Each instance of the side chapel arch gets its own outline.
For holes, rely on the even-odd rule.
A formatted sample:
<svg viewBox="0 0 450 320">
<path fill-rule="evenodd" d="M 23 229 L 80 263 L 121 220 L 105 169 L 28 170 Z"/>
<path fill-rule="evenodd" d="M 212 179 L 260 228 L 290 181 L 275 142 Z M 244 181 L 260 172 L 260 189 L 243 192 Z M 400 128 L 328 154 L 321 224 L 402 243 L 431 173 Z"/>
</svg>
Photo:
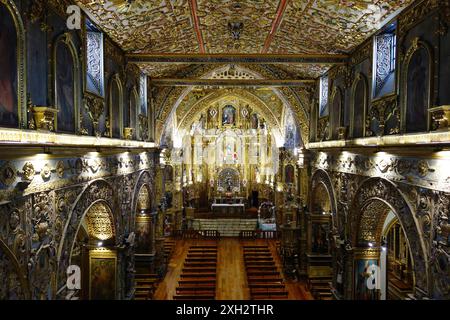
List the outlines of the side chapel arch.
<svg viewBox="0 0 450 320">
<path fill-rule="evenodd" d="M 354 232 L 352 235 L 352 244 L 356 247 L 367 247 L 369 242 L 373 242 L 376 246 L 380 246 L 381 235 L 384 221 L 388 212 L 384 209 L 387 207 L 395 213 L 405 233 L 407 241 L 412 253 L 412 263 L 415 277 L 415 289 L 419 289 L 423 292 L 428 293 L 428 276 L 429 272 L 427 266 L 428 256 L 422 236 L 413 212 L 406 199 L 398 188 L 390 181 L 380 178 L 369 178 L 362 183 L 357 191 L 350 210 L 353 218 L 352 229 Z"/>
<path fill-rule="evenodd" d="M 68 213 L 62 234 L 61 240 L 58 248 L 57 257 L 58 264 L 57 287 L 58 290 L 65 286 L 67 268 L 70 264 L 72 250 L 75 245 L 77 234 L 80 229 L 80 225 L 85 214 L 91 205 L 100 199 L 109 205 L 110 208 L 116 208 L 116 203 L 114 198 L 115 192 L 111 185 L 105 179 L 98 179 L 87 184 L 74 202 Z M 115 227 L 118 231 L 118 222 L 115 220 Z M 114 219 L 118 218 L 114 214 Z"/>
</svg>

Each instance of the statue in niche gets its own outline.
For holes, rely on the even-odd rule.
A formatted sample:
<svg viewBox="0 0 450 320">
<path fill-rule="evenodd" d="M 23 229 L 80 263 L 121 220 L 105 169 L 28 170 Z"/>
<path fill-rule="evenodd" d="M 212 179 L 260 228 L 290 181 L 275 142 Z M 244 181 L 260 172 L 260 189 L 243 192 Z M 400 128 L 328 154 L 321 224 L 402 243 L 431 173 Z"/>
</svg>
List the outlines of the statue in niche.
<svg viewBox="0 0 450 320">
<path fill-rule="evenodd" d="M 265 128 L 266 130 L 266 123 L 264 119 L 262 119 L 260 125 L 260 129 L 264 130 Z"/>
<path fill-rule="evenodd" d="M 227 192 L 232 192 L 232 188 L 233 182 L 232 184 L 232 179 L 229 175 L 226 179 L 225 184 L 226 184 Z"/>
<path fill-rule="evenodd" d="M 256 130 L 256 128 L 257 130 L 259 126 L 259 122 L 258 115 L 256 114 L 252 114 L 251 123 L 251 128 Z"/>
<path fill-rule="evenodd" d="M 235 125 L 236 123 L 236 110 L 233 106 L 229 105 L 228 105 L 222 109 L 222 125 Z"/>
<path fill-rule="evenodd" d="M 205 118 L 204 114 L 201 114 L 199 121 L 199 128 L 203 130 L 204 128 L 205 130 Z"/>
</svg>

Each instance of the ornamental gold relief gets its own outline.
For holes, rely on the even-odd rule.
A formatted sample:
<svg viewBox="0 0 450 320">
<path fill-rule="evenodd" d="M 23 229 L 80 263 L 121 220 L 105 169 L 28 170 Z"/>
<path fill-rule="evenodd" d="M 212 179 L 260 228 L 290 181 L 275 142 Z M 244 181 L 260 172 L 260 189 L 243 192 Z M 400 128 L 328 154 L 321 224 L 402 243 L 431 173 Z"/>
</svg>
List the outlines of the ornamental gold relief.
<svg viewBox="0 0 450 320">
<path fill-rule="evenodd" d="M 7 162 L 0 167 L 0 183 L 1 183 L 7 186 L 12 185 L 16 179 L 16 170 L 12 164 L 8 162 Z"/>
</svg>

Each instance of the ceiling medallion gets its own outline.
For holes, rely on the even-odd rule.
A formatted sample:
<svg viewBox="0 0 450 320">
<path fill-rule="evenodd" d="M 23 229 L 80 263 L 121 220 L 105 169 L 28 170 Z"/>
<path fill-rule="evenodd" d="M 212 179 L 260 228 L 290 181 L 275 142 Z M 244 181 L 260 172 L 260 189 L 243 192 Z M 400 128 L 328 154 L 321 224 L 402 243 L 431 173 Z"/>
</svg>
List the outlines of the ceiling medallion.
<svg viewBox="0 0 450 320">
<path fill-rule="evenodd" d="M 234 22 L 228 22 L 228 28 L 230 32 L 233 39 L 234 40 L 236 41 L 240 39 L 240 36 L 244 26 L 243 22 L 236 21 Z"/>
</svg>

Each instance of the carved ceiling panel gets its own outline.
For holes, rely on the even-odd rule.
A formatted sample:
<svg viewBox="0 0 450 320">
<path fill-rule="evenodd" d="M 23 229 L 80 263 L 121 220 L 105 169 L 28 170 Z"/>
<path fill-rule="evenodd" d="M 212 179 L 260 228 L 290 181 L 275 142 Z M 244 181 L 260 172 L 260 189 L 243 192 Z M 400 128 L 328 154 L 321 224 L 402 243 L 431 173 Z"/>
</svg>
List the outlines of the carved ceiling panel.
<svg viewBox="0 0 450 320">
<path fill-rule="evenodd" d="M 326 65 L 304 64 L 272 64 L 271 67 L 277 69 L 281 70 L 286 73 L 298 78 L 317 78 L 325 74 L 333 65 Z"/>
<path fill-rule="evenodd" d="M 199 52 L 199 48 L 192 22 L 188 0 L 158 1 L 137 0 L 129 4 L 129 1 L 117 0 L 102 0 L 98 1 L 84 0 L 77 0 L 76 3 L 87 10 L 98 22 L 103 30 L 126 51 L 161 53 L 176 53 Z"/>
<path fill-rule="evenodd" d="M 224 0 L 197 0 L 199 21 L 205 44 L 206 53 L 257 53 L 262 51 L 266 38 L 270 32 L 273 21 L 276 16 L 279 0 L 248 0 L 244 1 Z"/>
<path fill-rule="evenodd" d="M 161 78 L 174 76 L 184 70 L 189 70 L 192 65 L 183 63 L 172 63 L 168 64 L 140 64 L 138 65 L 142 72 L 149 76 L 151 78 Z"/>
<path fill-rule="evenodd" d="M 154 53 L 199 53 L 200 49 L 196 33 L 195 22 L 198 17 L 199 35 L 203 38 L 206 53 L 262 53 L 267 37 L 273 32 L 273 40 L 270 45 L 269 52 L 275 53 L 328 53 L 347 52 L 366 39 L 379 28 L 381 23 L 393 13 L 409 5 L 413 0 L 378 1 L 360 0 L 351 1 L 343 0 L 323 0 L 289 1 L 285 10 L 278 28 L 273 28 L 278 13 L 279 0 L 247 0 L 243 1 L 221 0 L 196 0 L 195 11 L 188 0 L 156 1 L 137 0 L 132 2 L 124 0 L 103 0 L 99 1 L 79 0 L 75 1 L 92 14 L 104 31 L 127 51 Z"/>
<path fill-rule="evenodd" d="M 380 27 L 380 23 L 397 10 L 405 7 L 414 1 L 412 0 L 378 1 L 362 0 L 349 1 L 344 0 L 310 0 L 306 1 L 290 1 L 284 15 L 283 20 L 268 52 L 275 53 L 334 53 L 347 52 L 365 40 Z"/>
</svg>

